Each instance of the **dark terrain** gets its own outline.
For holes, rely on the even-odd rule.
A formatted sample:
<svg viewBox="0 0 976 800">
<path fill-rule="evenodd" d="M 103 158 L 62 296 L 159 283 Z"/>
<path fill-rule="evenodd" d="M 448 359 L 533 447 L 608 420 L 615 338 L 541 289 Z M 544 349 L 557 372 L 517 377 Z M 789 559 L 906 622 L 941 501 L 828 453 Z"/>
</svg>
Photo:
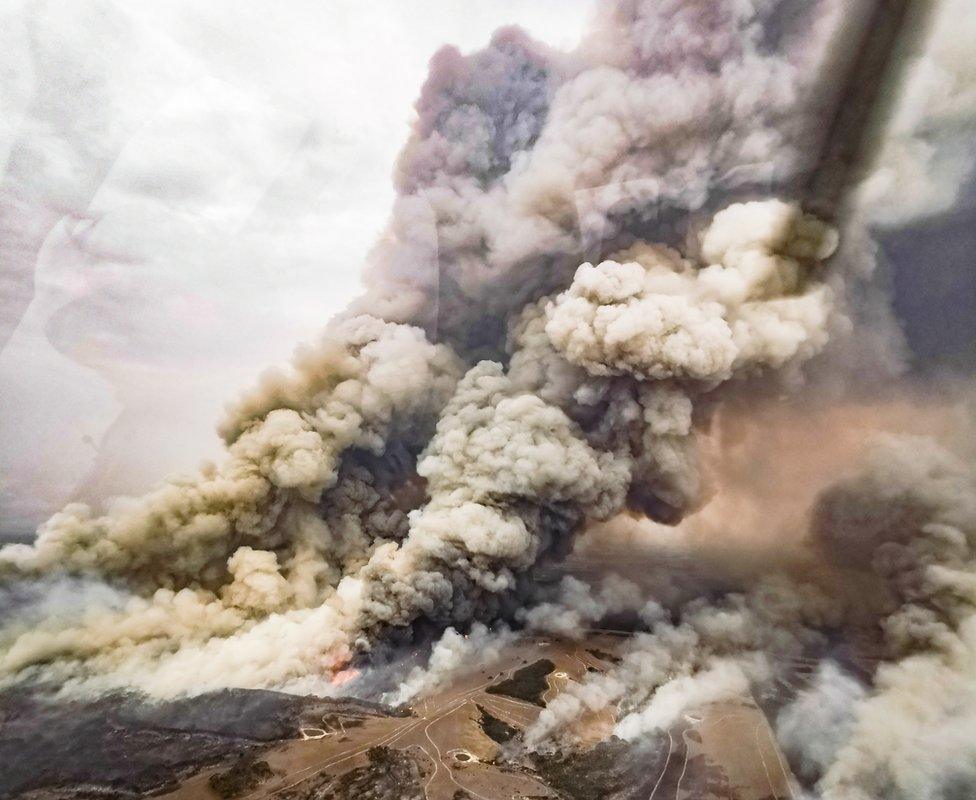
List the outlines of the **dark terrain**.
<svg viewBox="0 0 976 800">
<path fill-rule="evenodd" d="M 762 710 L 749 697 L 705 706 L 670 727 L 629 743 L 612 735 L 619 709 L 611 706 L 579 718 L 574 743 L 532 753 L 523 744 L 525 731 L 559 691 L 616 661 L 626 638 L 615 631 L 592 632 L 582 641 L 527 636 L 511 645 L 495 662 L 456 673 L 452 682 L 400 709 L 357 700 L 304 697 L 262 690 L 228 690 L 160 703 L 132 693 L 115 693 L 88 700 L 72 699 L 38 687 L 13 689 L 0 694 L 0 800 L 122 800 L 165 795 L 167 800 L 524 800 L 646 800 L 650 797 L 708 800 L 786 800 L 797 786 L 780 756 Z"/>
<path fill-rule="evenodd" d="M 176 787 L 182 779 L 206 766 L 228 762 L 239 766 L 259 763 L 254 757 L 272 744 L 297 737 L 304 721 L 331 713 L 394 713 L 378 705 L 347 700 L 327 700 L 268 691 L 225 690 L 158 704 L 134 694 L 114 693 L 89 701 L 57 699 L 52 693 L 16 688 L 0 695 L 0 798 L 92 797 L 137 798 Z M 219 791 L 220 781 L 214 790 L 221 796 L 233 796 Z"/>
</svg>

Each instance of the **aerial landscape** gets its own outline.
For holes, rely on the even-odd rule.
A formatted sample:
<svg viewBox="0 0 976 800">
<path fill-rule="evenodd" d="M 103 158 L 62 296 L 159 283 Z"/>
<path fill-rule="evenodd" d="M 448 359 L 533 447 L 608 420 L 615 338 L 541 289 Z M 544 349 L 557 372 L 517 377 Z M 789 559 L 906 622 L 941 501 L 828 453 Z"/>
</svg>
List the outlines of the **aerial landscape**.
<svg viewBox="0 0 976 800">
<path fill-rule="evenodd" d="M 276 798 L 280 800 L 965 800 L 976 793 L 976 6 L 965 0 L 296 0 L 290 3 L 169 0 L 19 0 L 1 13 L 0 343 L 0 800 Z"/>
</svg>

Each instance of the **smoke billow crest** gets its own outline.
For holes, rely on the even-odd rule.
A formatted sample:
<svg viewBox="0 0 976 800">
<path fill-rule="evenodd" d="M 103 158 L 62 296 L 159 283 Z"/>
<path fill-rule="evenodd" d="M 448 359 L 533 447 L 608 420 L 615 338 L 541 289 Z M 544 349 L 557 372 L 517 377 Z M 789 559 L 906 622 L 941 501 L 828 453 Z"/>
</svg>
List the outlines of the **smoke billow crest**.
<svg viewBox="0 0 976 800">
<path fill-rule="evenodd" d="M 528 734 L 532 747 L 560 741 L 583 710 L 618 704 L 617 735 L 628 738 L 668 726 L 683 709 L 774 683 L 806 654 L 826 652 L 856 601 L 855 591 L 827 592 L 822 581 L 768 575 L 742 592 L 677 601 L 617 579 L 596 595 L 569 580 L 561 597 L 539 604 L 531 591 L 536 569 L 568 552 L 582 527 L 628 514 L 672 525 L 697 511 L 712 492 L 698 441 L 726 397 L 801 387 L 807 361 L 827 372 L 858 328 L 857 294 L 869 276 L 861 253 L 838 245 L 855 222 L 810 215 L 805 190 L 827 144 L 822 117 L 842 102 L 857 43 L 874 3 L 705 0 L 648 3 L 604 3 L 588 38 L 572 53 L 554 53 L 515 30 L 500 31 L 485 50 L 466 57 L 448 47 L 433 58 L 414 130 L 398 162 L 393 216 L 366 269 L 367 294 L 327 327 L 320 341 L 298 351 L 290 371 L 270 373 L 229 411 L 220 428 L 228 447 L 224 462 L 162 484 L 141 498 L 114 500 L 102 514 L 71 504 L 40 527 L 36 543 L 0 549 L 0 581 L 15 594 L 42 581 L 100 584 L 82 613 L 14 611 L 0 630 L 0 680 L 39 678 L 98 688 L 126 685 L 163 697 L 220 686 L 283 687 L 330 675 L 421 625 L 447 629 L 427 671 L 412 671 L 397 694 L 400 700 L 431 689 L 472 652 L 457 629 L 488 643 L 486 624 L 502 620 L 564 633 L 626 609 L 643 622 L 619 665 L 559 694 Z M 778 712 L 777 730 L 800 775 L 827 797 L 921 797 L 943 792 L 941 764 L 975 764 L 971 729 L 976 716 L 973 604 L 976 600 L 976 490 L 968 466 L 926 440 L 896 440 L 873 456 L 865 470 L 819 496 L 808 537 L 817 559 L 864 573 L 883 594 L 881 659 L 870 683 L 825 660 L 813 684 Z M 939 758 L 915 770 L 922 735 L 949 737 Z M 822 709 L 823 723 L 806 738 L 796 728 L 808 708 Z M 878 333 L 876 358 L 887 363 L 891 345 Z"/>
</svg>

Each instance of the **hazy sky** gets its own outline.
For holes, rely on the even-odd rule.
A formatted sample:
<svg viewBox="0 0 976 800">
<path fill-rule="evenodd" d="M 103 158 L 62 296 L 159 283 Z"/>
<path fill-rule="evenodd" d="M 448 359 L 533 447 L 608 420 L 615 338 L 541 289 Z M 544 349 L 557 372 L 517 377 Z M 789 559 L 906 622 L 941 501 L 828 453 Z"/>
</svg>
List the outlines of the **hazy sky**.
<svg viewBox="0 0 976 800">
<path fill-rule="evenodd" d="M 393 196 L 389 172 L 407 129 L 429 57 L 444 42 L 469 50 L 486 44 L 495 27 L 515 22 L 550 44 L 566 47 L 578 40 L 593 0 L 290 0 L 286 3 L 254 0 L 65 0 L 4 4 L 0 26 L 0 328 L 0 533 L 24 534 L 69 499 L 138 491 L 174 470 L 188 470 L 219 451 L 213 427 L 223 405 L 267 366 L 279 364 L 357 292 L 361 260 L 384 222 Z"/>
</svg>

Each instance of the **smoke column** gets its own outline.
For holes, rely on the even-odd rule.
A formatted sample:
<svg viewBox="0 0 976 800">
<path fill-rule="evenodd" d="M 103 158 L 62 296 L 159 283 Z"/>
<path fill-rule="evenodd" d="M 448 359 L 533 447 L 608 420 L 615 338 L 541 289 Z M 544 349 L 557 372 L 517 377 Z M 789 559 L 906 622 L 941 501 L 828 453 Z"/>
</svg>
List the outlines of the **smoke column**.
<svg viewBox="0 0 976 800">
<path fill-rule="evenodd" d="M 83 506 L 69 506 L 43 526 L 33 547 L 8 547 L 0 557 L 6 579 L 64 572 L 104 577 L 133 593 L 125 608 L 76 625 L 14 636 L 2 662 L 7 673 L 50 660 L 103 674 L 117 669 L 161 692 L 179 691 L 168 674 L 192 675 L 193 686 L 228 682 L 261 685 L 340 665 L 391 626 L 406 626 L 422 616 L 444 624 L 497 615 L 518 601 L 531 566 L 563 547 L 580 524 L 629 509 L 672 522 L 697 505 L 701 491 L 694 436 L 696 408 L 727 382 L 774 370 L 790 372 L 822 349 L 843 316 L 843 298 L 826 282 L 824 262 L 835 250 L 838 235 L 792 202 L 770 199 L 718 205 L 756 195 L 757 183 L 794 195 L 817 166 L 819 115 L 832 107 L 850 61 L 851 23 L 867 15 L 835 2 L 819 2 L 784 21 L 779 4 L 694 3 L 607 4 L 578 53 L 550 53 L 514 29 L 499 32 L 486 50 L 466 58 L 447 47 L 435 56 L 418 104 L 418 122 L 396 169 L 399 194 L 388 231 L 367 268 L 368 296 L 328 328 L 318 344 L 298 351 L 291 372 L 265 375 L 256 391 L 236 403 L 221 426 L 229 456 L 199 476 L 164 484 L 141 499 L 116 501 L 102 517 Z M 280 659 L 281 647 L 299 650 L 295 659 Z"/>
<path fill-rule="evenodd" d="M 161 697 L 222 686 L 277 687 L 339 671 L 424 627 L 439 629 L 526 617 L 535 569 L 567 553 L 580 528 L 626 513 L 673 525 L 701 507 L 710 492 L 697 441 L 725 398 L 800 390 L 806 375 L 886 374 L 899 364 L 899 336 L 871 290 L 872 246 L 832 183 L 812 180 L 837 151 L 830 124 L 850 101 L 859 47 L 882 3 L 849 1 L 620 0 L 603 4 L 582 46 L 572 53 L 552 52 L 515 29 L 500 30 L 486 49 L 465 57 L 448 46 L 435 55 L 417 105 L 417 121 L 396 167 L 397 198 L 388 227 L 365 268 L 366 292 L 284 371 L 264 374 L 255 390 L 231 405 L 220 429 L 228 448 L 224 461 L 98 511 L 72 504 L 42 525 L 35 543 L 0 550 L 0 582 L 12 596 L 71 578 L 89 588 L 83 608 L 11 614 L 0 632 L 0 675 L 8 682 L 38 677 L 91 687 L 133 686 Z M 874 734 L 893 705 L 900 719 L 916 721 L 901 699 L 923 675 L 939 674 L 947 701 L 972 677 L 973 493 L 966 466 L 924 445 L 922 458 L 895 456 L 821 497 L 812 534 L 826 553 L 857 553 L 893 598 L 883 623 L 888 658 L 874 694 L 859 699 L 839 750 L 797 753 L 830 797 L 874 796 L 872 786 L 916 787 L 893 772 L 898 758 Z M 632 694 L 639 704 L 617 725 L 623 737 L 661 726 L 683 704 L 770 679 L 777 660 L 822 640 L 821 629 L 841 622 L 837 604 L 815 590 L 774 579 L 717 607 L 700 598 L 670 620 L 637 592 L 648 631 L 635 639 L 633 656 L 592 691 L 604 703 Z M 535 740 L 551 738 L 581 702 L 570 692 L 541 717 Z M 824 689 L 857 694 L 824 668 Z M 427 677 L 413 674 L 403 696 L 426 685 Z M 660 688 L 677 671 L 687 682 Z M 450 640 L 437 657 L 450 662 Z"/>
</svg>

